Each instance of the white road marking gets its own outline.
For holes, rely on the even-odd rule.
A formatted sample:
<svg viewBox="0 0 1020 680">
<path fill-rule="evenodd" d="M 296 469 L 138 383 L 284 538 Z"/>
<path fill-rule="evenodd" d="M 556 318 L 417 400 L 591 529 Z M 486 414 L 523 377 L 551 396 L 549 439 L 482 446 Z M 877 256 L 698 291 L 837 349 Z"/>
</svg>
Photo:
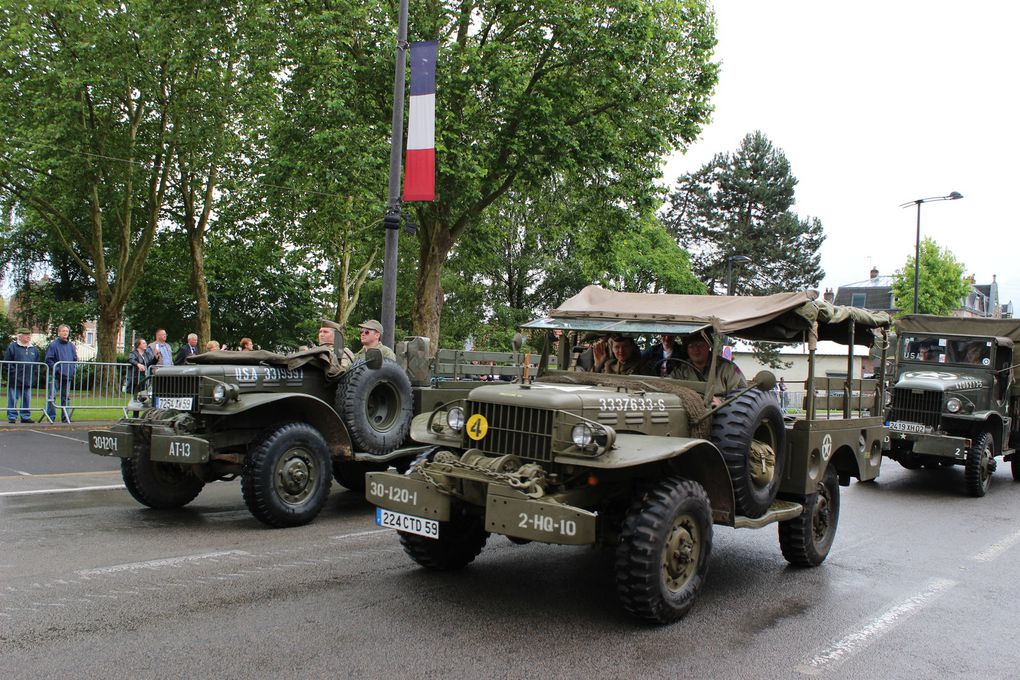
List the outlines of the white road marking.
<svg viewBox="0 0 1020 680">
<path fill-rule="evenodd" d="M 32 429 L 27 430 L 34 433 L 42 434 L 55 437 L 67 439 L 82 444 L 86 443 L 86 440 L 76 438 L 44 431 L 40 430 Z"/>
<path fill-rule="evenodd" d="M 393 533 L 393 530 L 389 529 L 381 529 L 379 530 L 373 530 L 333 536 L 331 538 L 334 540 L 339 540 L 351 538 L 389 533 Z"/>
<path fill-rule="evenodd" d="M 949 589 L 957 585 L 956 581 L 937 578 L 930 581 L 925 589 L 890 608 L 857 630 L 850 633 L 796 667 L 797 672 L 807 675 L 818 675 L 830 668 L 834 667 L 859 650 L 882 636 L 903 620 L 914 614 Z"/>
<path fill-rule="evenodd" d="M 6 497 L 53 494 L 85 491 L 125 489 L 124 484 L 116 484 L 114 485 L 107 485 L 69 488 L 47 489 L 23 491 L 0 492 L 0 497 Z"/>
<path fill-rule="evenodd" d="M 230 556 L 251 556 L 248 552 L 237 550 L 230 550 L 169 558 L 133 563 L 129 563 L 78 571 L 79 576 L 107 574 L 125 571 L 134 571 L 143 569 L 154 570 L 185 563 Z"/>
<path fill-rule="evenodd" d="M 972 556 L 971 559 L 980 562 L 988 562 L 998 557 L 1004 552 L 1020 541 L 1020 529 L 1014 533 L 995 543 L 985 550 Z"/>
</svg>

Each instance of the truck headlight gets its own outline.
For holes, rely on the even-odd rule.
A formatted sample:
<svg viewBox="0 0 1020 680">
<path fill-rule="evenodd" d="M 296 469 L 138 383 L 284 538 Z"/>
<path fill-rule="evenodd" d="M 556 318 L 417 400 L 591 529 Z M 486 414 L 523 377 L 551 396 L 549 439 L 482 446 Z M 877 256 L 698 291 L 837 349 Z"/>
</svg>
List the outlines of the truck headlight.
<svg viewBox="0 0 1020 680">
<path fill-rule="evenodd" d="M 214 402 L 219 405 L 225 404 L 228 400 L 237 398 L 239 390 L 238 385 L 218 384 L 213 387 L 212 396 Z"/>
<path fill-rule="evenodd" d="M 947 411 L 951 413 L 958 413 L 961 409 L 962 404 L 961 400 L 955 397 L 950 397 L 947 401 L 945 406 Z"/>
<path fill-rule="evenodd" d="M 574 444 L 580 448 L 584 448 L 590 445 L 594 439 L 594 432 L 590 425 L 586 423 L 578 423 L 571 429 L 571 438 Z"/>
<path fill-rule="evenodd" d="M 452 407 L 447 412 L 446 423 L 451 429 L 458 432 L 463 429 L 465 421 L 463 408 L 459 407 Z"/>
</svg>

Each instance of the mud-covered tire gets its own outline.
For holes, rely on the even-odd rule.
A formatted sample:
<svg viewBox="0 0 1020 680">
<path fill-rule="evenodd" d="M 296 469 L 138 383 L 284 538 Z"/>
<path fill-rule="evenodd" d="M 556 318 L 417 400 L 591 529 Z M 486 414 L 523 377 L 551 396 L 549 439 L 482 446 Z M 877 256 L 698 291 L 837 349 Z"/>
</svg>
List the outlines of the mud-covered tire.
<svg viewBox="0 0 1020 680">
<path fill-rule="evenodd" d="M 382 471 L 388 469 L 388 463 L 375 463 L 360 461 L 334 461 L 332 465 L 333 478 L 342 486 L 352 491 L 360 492 L 365 490 L 365 476 L 366 472 Z"/>
<path fill-rule="evenodd" d="M 435 539 L 403 532 L 398 532 L 400 542 L 406 554 L 419 565 L 429 569 L 441 571 L 451 571 L 461 569 L 473 561 L 480 554 L 490 534 L 485 531 L 480 518 L 469 514 L 462 514 L 453 520 L 439 523 L 439 538 Z"/>
<path fill-rule="evenodd" d="M 327 444 L 317 429 L 305 423 L 288 423 L 270 431 L 256 442 L 247 459 L 242 477 L 242 492 L 247 507 L 255 518 L 272 527 L 292 527 L 306 524 L 314 519 L 327 501 L 331 484 L 331 463 Z"/>
<path fill-rule="evenodd" d="M 399 447 L 405 440 L 408 434 L 413 413 L 413 399 L 410 381 L 402 368 L 394 362 L 384 360 L 379 369 L 372 369 L 363 361 L 354 363 L 340 378 L 338 382 L 335 402 L 337 411 L 346 426 L 355 450 L 380 454 L 388 453 Z"/>
<path fill-rule="evenodd" d="M 820 565 L 826 558 L 830 550 L 837 530 L 840 505 L 840 492 L 837 472 L 831 464 L 814 492 L 804 500 L 804 511 L 796 518 L 778 523 L 779 542 L 783 556 L 790 564 L 800 567 L 812 567 Z"/>
<path fill-rule="evenodd" d="M 151 461 L 148 438 L 137 437 L 135 441 L 133 458 L 121 458 L 121 473 L 125 486 L 133 498 L 142 504 L 154 509 L 173 509 L 185 506 L 197 497 L 204 486 L 204 482 L 193 475 L 190 466 L 177 464 Z"/>
<path fill-rule="evenodd" d="M 994 460 L 995 455 L 993 438 L 990 432 L 983 432 L 972 442 L 972 446 L 966 452 L 964 476 L 966 492 L 973 497 L 983 497 L 989 489 L 992 473 L 995 467 Z"/>
<path fill-rule="evenodd" d="M 637 617 L 658 623 L 668 623 L 685 616 L 694 604 L 707 575 L 712 542 L 713 523 L 709 498 L 703 487 L 696 482 L 677 478 L 669 478 L 648 489 L 633 503 L 625 516 L 615 559 L 615 577 L 618 596 L 624 608 Z"/>
<path fill-rule="evenodd" d="M 738 513 L 752 518 L 762 516 L 775 499 L 780 485 L 785 463 L 785 427 L 782 412 L 771 394 L 752 388 L 718 411 L 713 415 L 711 439 L 722 453 L 730 474 Z M 751 470 L 752 440 L 757 440 L 773 448 L 775 462 L 771 469 Z"/>
</svg>

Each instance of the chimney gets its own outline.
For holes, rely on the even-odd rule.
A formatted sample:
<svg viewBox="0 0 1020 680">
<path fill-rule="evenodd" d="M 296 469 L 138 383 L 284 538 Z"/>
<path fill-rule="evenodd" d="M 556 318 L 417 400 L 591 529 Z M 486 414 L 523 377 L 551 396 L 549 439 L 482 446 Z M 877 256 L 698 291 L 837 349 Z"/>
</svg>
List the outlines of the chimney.
<svg viewBox="0 0 1020 680">
<path fill-rule="evenodd" d="M 873 266 L 871 270 L 870 271 L 870 279 L 874 279 L 877 278 L 879 271 L 876 266 Z"/>
<path fill-rule="evenodd" d="M 831 288 L 827 288 L 823 295 L 823 300 L 828 303 L 834 303 L 834 293 Z"/>
</svg>

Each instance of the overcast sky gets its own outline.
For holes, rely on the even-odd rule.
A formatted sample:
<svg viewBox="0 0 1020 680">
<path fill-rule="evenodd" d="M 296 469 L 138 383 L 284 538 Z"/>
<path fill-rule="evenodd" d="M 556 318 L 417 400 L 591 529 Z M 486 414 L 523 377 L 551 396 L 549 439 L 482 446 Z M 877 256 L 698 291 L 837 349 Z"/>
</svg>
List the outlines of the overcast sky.
<svg viewBox="0 0 1020 680">
<path fill-rule="evenodd" d="M 800 217 L 819 217 L 826 233 L 821 263 L 825 273 L 822 290 L 866 279 L 873 264 L 883 274 L 894 274 L 914 252 L 916 207 L 898 207 L 915 199 L 961 192 L 962 200 L 921 205 L 921 234 L 948 248 L 981 285 L 997 275 L 1001 301 L 1020 304 L 1020 236 L 1016 216 L 1020 208 L 1015 167 L 1020 159 L 1020 117 L 1017 104 L 1020 79 L 1020 4 L 979 0 L 970 3 L 904 0 L 829 2 L 790 0 L 715 0 L 718 42 L 716 57 L 722 63 L 712 121 L 689 151 L 666 164 L 666 178 L 673 184 L 679 175 L 702 166 L 716 153 L 735 151 L 745 134 L 759 129 L 784 151 L 798 180 L 794 210 Z"/>
</svg>

